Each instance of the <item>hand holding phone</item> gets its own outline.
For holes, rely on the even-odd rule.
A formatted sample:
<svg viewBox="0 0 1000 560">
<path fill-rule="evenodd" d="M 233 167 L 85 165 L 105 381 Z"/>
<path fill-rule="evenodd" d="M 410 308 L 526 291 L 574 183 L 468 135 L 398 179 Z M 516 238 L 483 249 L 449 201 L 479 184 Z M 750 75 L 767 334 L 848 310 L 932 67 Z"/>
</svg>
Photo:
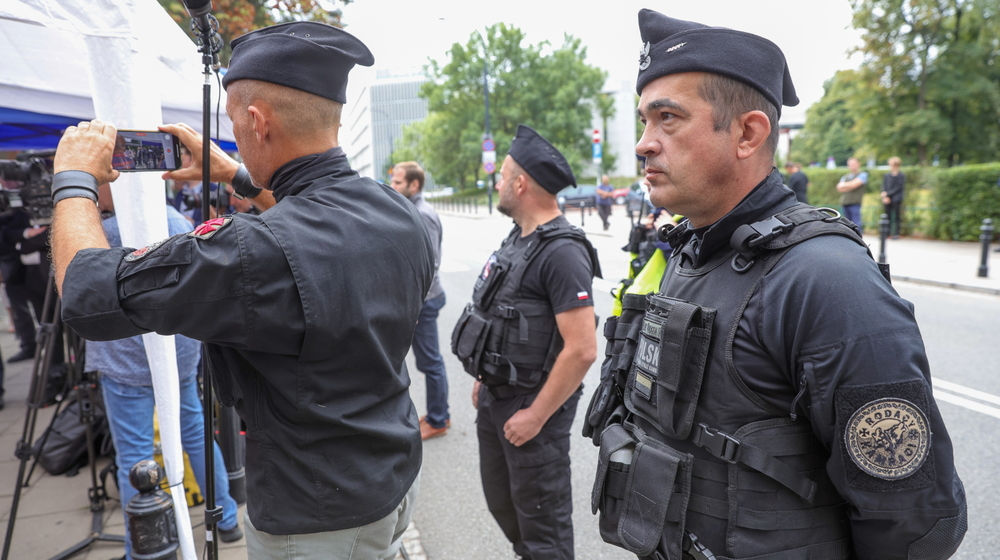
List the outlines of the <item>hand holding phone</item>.
<svg viewBox="0 0 1000 560">
<path fill-rule="evenodd" d="M 112 168 L 122 172 L 143 171 L 168 171 L 178 169 L 181 165 L 180 142 L 177 136 L 156 130 L 152 131 L 134 130 L 119 130 L 116 138 L 114 152 L 112 156 Z"/>
<path fill-rule="evenodd" d="M 202 178 L 202 167 L 203 137 L 189 126 L 183 123 L 160 126 L 160 131 L 171 133 L 179 137 L 181 142 L 190 154 L 191 159 L 189 164 L 174 171 L 169 171 L 163 174 L 163 179 L 171 179 L 177 181 L 191 181 L 200 182 Z M 210 145 L 210 160 L 211 182 L 231 182 L 240 164 L 228 155 L 213 141 Z"/>
</svg>

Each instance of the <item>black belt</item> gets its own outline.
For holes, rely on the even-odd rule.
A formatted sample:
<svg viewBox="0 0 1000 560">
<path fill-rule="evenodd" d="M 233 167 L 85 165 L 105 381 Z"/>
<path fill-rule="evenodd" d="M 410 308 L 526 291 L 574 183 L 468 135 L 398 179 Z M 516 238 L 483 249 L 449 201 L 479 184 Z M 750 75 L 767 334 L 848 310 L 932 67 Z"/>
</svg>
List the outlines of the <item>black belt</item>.
<svg viewBox="0 0 1000 560">
<path fill-rule="evenodd" d="M 530 388 L 522 387 L 514 385 L 499 385 L 491 386 L 487 385 L 487 388 L 496 400 L 503 400 L 526 394 L 534 393 L 538 391 L 544 383 L 547 377 L 546 375 L 539 383 L 537 386 Z"/>
</svg>

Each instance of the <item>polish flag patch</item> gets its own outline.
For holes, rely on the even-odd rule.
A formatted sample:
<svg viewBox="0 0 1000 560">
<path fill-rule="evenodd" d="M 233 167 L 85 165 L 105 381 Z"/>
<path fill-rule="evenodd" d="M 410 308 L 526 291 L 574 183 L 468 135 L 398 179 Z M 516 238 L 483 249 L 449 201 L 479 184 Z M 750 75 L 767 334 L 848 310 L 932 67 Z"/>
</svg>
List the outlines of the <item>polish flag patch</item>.
<svg viewBox="0 0 1000 560">
<path fill-rule="evenodd" d="M 204 222 L 187 235 L 187 236 L 203 239 L 208 239 L 232 221 L 232 217 L 220 217 Z"/>
<path fill-rule="evenodd" d="M 589 298 L 589 293 L 585 291 L 581 291 L 583 292 L 578 292 L 577 296 L 578 300 L 585 300 Z"/>
</svg>

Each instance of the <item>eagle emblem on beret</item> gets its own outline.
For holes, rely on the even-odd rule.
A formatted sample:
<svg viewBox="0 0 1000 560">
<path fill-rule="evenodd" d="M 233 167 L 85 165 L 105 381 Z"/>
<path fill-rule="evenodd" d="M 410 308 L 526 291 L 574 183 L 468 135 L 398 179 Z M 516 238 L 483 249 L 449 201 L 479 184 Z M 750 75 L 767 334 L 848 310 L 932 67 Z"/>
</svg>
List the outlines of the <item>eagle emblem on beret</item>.
<svg viewBox="0 0 1000 560">
<path fill-rule="evenodd" d="M 651 60 L 649 55 L 651 47 L 649 41 L 645 42 L 640 51 L 639 64 L 639 70 L 642 71 L 649 67 Z"/>
<path fill-rule="evenodd" d="M 857 410 L 848 421 L 844 436 L 849 456 L 860 469 L 871 476 L 886 480 L 897 480 L 905 478 L 916 472 L 928 457 L 930 450 L 931 433 L 926 415 L 914 403 L 898 398 L 883 398 L 868 403 Z"/>
</svg>

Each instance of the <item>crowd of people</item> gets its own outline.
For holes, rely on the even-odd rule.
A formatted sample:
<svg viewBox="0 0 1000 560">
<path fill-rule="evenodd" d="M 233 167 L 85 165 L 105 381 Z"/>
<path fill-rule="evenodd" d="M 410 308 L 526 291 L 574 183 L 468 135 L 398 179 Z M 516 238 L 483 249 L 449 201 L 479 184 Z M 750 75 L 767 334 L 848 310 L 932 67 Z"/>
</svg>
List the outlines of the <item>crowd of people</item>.
<svg viewBox="0 0 1000 560">
<path fill-rule="evenodd" d="M 956 472 L 948 433 L 930 390 L 930 374 L 912 306 L 896 293 L 861 239 L 860 203 L 869 178 L 854 158 L 841 182 L 843 218 L 807 205 L 808 177 L 792 162 L 786 179 L 774 167 L 780 111 L 799 102 L 782 51 L 761 36 L 639 12 L 641 49 L 636 86 L 643 132 L 637 146 L 654 211 L 640 220 L 628 247 L 635 255 L 605 324 L 601 379 L 585 410 L 585 434 L 600 450 L 596 473 L 592 495 L 603 539 L 642 558 L 945 559 L 956 551 L 968 526 L 963 485 Z M 200 215 L 202 137 L 184 124 L 161 126 L 183 143 L 182 168 L 163 174 L 175 186 L 165 205 L 172 236 L 142 248 L 121 247 L 107 184 L 116 180 L 115 159 L 134 157 L 119 147 L 114 125 L 97 120 L 67 128 L 54 158 L 52 266 L 66 324 L 86 339 L 90 366 L 99 370 L 121 473 L 151 453 L 150 380 L 140 335 L 150 332 L 176 334 L 186 447 L 203 484 L 205 448 L 187 435 L 202 410 L 193 397 L 199 340 L 223 405 L 235 406 L 246 426 L 247 506 L 241 529 L 224 480 L 219 480 L 223 541 L 245 536 L 249 558 L 394 559 L 419 495 L 424 440 L 449 434 L 449 387 L 436 324 L 446 300 L 440 277 L 442 222 L 423 197 L 424 171 L 416 162 L 397 163 L 389 186 L 355 173 L 337 137 L 350 69 L 375 64 L 369 48 L 344 30 L 316 22 L 292 22 L 253 31 L 236 39 L 223 85 L 242 164 L 212 146 L 210 192 L 233 195 L 221 215 Z M 452 332 L 450 350 L 473 378 L 480 475 L 488 509 L 518 557 L 532 560 L 575 558 L 569 434 L 589 367 L 599 358 L 592 281 L 603 274 L 594 246 L 559 211 L 556 194 L 577 180 L 563 154 L 527 123 L 520 125 L 500 169 L 497 206 L 515 225 L 460 299 L 469 300 Z M 45 231 L 19 222 L 3 229 L 1 264 L 49 267 L 24 256 Z M 880 197 L 899 225 L 904 178 L 894 157 Z M 427 383 L 426 415 L 417 417 L 404 360 L 410 350 Z M 604 229 L 608 229 L 612 187 L 606 176 L 597 192 Z"/>
</svg>

